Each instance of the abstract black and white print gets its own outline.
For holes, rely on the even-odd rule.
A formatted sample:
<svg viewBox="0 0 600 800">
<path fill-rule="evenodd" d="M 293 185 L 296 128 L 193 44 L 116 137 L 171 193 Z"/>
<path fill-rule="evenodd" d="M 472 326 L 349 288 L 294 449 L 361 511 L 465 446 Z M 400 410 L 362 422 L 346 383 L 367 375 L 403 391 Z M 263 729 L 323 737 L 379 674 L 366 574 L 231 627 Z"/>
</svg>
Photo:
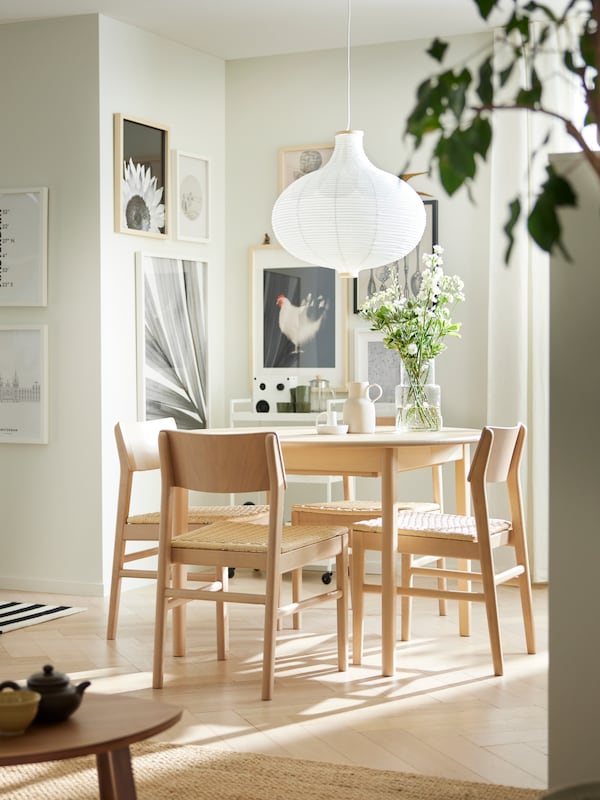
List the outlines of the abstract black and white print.
<svg viewBox="0 0 600 800">
<path fill-rule="evenodd" d="M 138 262 L 138 309 L 141 318 L 138 347 L 138 361 L 140 400 L 140 417 L 147 420 L 173 416 L 179 429 L 195 429 L 207 427 L 207 347 L 206 320 L 206 266 L 205 262 L 141 255 Z"/>
</svg>

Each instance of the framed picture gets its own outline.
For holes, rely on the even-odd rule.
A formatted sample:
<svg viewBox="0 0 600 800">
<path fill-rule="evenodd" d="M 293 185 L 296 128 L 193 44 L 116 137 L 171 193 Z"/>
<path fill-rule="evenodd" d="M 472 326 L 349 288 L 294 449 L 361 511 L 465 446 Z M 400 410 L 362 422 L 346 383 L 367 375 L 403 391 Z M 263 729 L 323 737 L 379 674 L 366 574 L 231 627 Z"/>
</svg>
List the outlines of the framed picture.
<svg viewBox="0 0 600 800">
<path fill-rule="evenodd" d="M 47 265 L 48 191 L 47 187 L 0 190 L 0 306 L 18 306 L 23 307 L 47 305 Z"/>
<path fill-rule="evenodd" d="M 377 402 L 378 410 L 391 416 L 395 413 L 395 388 L 400 382 L 400 376 L 401 362 L 398 354 L 383 345 L 383 334 L 367 329 L 354 329 L 354 380 L 379 384 L 383 391 L 381 398 Z"/>
<path fill-rule="evenodd" d="M 138 418 L 144 420 L 174 417 L 180 429 L 195 429 L 208 427 L 207 378 L 206 277 L 207 267 L 205 262 L 136 253 L 137 338 Z"/>
<path fill-rule="evenodd" d="M 209 163 L 208 159 L 188 153 L 176 151 L 174 155 L 175 167 L 175 190 L 177 238 L 184 241 L 205 242 L 209 241 L 209 216 L 210 212 L 209 179 Z"/>
<path fill-rule="evenodd" d="M 2 325 L 0 329 L 0 443 L 48 444 L 48 392 L 47 325 Z"/>
<path fill-rule="evenodd" d="M 395 274 L 406 295 L 413 296 L 417 294 L 420 286 L 423 254 L 433 252 L 433 245 L 438 244 L 438 200 L 424 200 L 426 215 L 426 226 L 422 240 L 416 248 L 401 260 L 373 269 L 362 270 L 354 280 L 354 313 L 358 313 L 359 307 L 374 293 L 387 287 Z"/>
<path fill-rule="evenodd" d="M 277 245 L 265 245 L 251 248 L 251 362 L 252 376 L 298 376 L 300 383 L 318 377 L 329 381 L 332 388 L 345 390 L 347 380 L 346 323 L 346 310 L 347 306 L 345 282 L 334 269 L 310 265 L 293 257 Z"/>
<path fill-rule="evenodd" d="M 301 145 L 279 149 L 279 192 L 281 192 L 296 179 L 316 170 L 325 165 L 330 159 L 334 149 L 334 144 L 324 144 L 320 145 Z"/>
<path fill-rule="evenodd" d="M 146 121 L 119 114 L 114 114 L 115 230 L 119 232 L 161 238 L 168 238 L 168 173 L 169 129 Z"/>
</svg>

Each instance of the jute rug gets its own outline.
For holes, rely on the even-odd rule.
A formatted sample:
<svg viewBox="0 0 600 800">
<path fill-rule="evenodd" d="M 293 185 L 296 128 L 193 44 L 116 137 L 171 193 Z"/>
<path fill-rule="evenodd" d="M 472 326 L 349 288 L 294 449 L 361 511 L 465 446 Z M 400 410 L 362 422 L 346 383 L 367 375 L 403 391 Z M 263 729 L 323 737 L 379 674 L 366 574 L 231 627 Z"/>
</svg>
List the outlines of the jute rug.
<svg viewBox="0 0 600 800">
<path fill-rule="evenodd" d="M 482 783 L 475 783 L 390 771 L 248 753 L 229 752 L 192 745 L 183 746 L 143 743 L 131 747 L 138 800 L 280 800 L 538 800 L 544 793 L 534 790 Z M 43 764 L 5 767 L 0 768 L 0 796 L 16 800 L 98 800 L 98 789 L 94 757 L 87 757 Z"/>
<path fill-rule="evenodd" d="M 58 605 L 47 605 L 28 602 L 24 603 L 13 601 L 0 601 L 0 635 L 16 629 L 41 623 L 61 617 L 81 612 L 87 609 Z"/>
</svg>

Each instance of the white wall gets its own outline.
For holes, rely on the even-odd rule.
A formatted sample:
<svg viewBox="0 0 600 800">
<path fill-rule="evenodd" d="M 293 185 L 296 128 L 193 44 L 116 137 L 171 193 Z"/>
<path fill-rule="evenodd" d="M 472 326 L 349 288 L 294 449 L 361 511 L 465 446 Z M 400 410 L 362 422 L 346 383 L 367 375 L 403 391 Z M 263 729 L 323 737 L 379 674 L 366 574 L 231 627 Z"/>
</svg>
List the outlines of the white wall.
<svg viewBox="0 0 600 800">
<path fill-rule="evenodd" d="M 224 423 L 222 306 L 224 290 L 224 62 L 112 20 L 94 15 L 55 20 L 0 26 L 0 64 L 2 68 L 4 108 L 0 170 L 2 187 L 49 186 L 49 285 L 47 309 L 0 309 L 0 324 L 44 323 L 49 325 L 50 418 L 49 445 L 1 445 L 0 450 L 0 503 L 2 521 L 0 587 L 35 591 L 103 594 L 110 566 L 118 476 L 113 430 L 116 420 L 136 417 L 135 310 L 135 252 L 141 250 L 208 261 L 210 362 L 209 377 L 214 423 Z M 164 241 L 113 232 L 113 115 L 116 111 L 170 126 L 171 146 L 209 158 L 211 169 L 211 242 L 204 244 Z"/>
<path fill-rule="evenodd" d="M 100 515 L 100 313 L 99 198 L 98 53 L 97 20 L 93 17 L 76 17 L 68 19 L 0 26 L 0 64 L 3 106 L 0 158 L 0 180 L 3 188 L 49 186 L 48 308 L 0 308 L 0 324 L 46 324 L 49 330 L 49 445 L 0 445 L 0 506 L 1 528 L 0 585 L 4 588 L 23 588 L 36 591 L 99 591 L 101 542 L 98 535 Z"/>
</svg>

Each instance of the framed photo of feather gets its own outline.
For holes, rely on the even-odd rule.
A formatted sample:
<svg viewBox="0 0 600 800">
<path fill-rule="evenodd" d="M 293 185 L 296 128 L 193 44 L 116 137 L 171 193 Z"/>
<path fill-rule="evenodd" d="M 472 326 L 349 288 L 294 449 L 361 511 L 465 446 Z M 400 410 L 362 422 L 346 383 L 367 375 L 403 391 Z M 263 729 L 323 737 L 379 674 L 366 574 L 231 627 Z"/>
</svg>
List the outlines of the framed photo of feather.
<svg viewBox="0 0 600 800">
<path fill-rule="evenodd" d="M 251 281 L 250 306 L 251 331 L 250 384 L 254 376 L 275 377 L 297 376 L 301 384 L 317 377 L 329 381 L 331 387 L 345 392 L 347 379 L 347 282 L 333 269 L 308 264 L 293 257 L 277 245 L 262 245 L 250 248 Z"/>
<path fill-rule="evenodd" d="M 190 430 L 208 427 L 206 292 L 207 262 L 140 253 L 136 253 L 137 351 L 138 420 L 147 420 L 169 417 L 175 418 L 178 428 Z"/>
</svg>

